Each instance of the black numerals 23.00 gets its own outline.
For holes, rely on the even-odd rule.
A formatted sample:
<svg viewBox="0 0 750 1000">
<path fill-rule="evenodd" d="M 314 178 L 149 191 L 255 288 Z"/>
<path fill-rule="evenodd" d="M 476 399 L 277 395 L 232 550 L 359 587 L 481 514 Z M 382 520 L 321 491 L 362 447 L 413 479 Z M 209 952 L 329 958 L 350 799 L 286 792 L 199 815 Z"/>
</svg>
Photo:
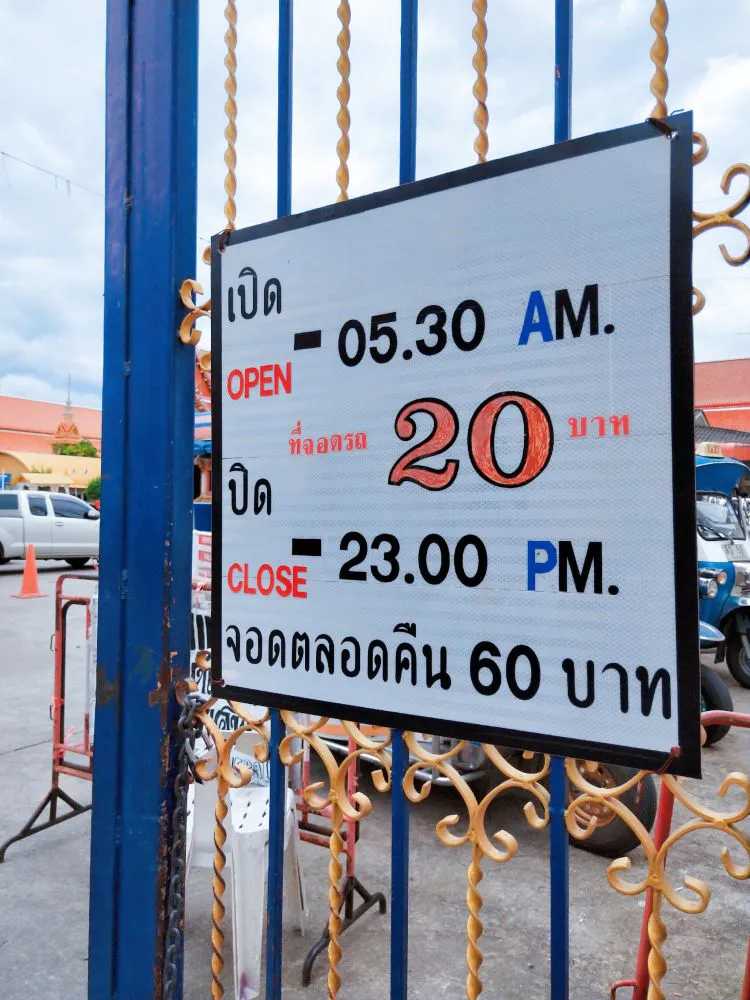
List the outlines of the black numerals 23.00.
<svg viewBox="0 0 750 1000">
<path fill-rule="evenodd" d="M 447 579 L 452 565 L 456 578 L 464 587 L 477 587 L 487 575 L 488 563 L 486 547 L 480 538 L 472 534 L 462 536 L 457 542 L 452 553 L 449 543 L 440 534 L 432 533 L 420 541 L 416 555 L 416 567 L 422 580 L 431 585 L 441 584 Z M 368 551 L 379 554 L 379 562 L 370 564 L 369 573 L 376 582 L 389 583 L 401 578 L 405 583 L 413 583 L 416 575 L 408 570 L 402 574 L 398 557 L 402 546 L 394 535 L 384 533 L 376 535 L 369 545 L 364 535 L 355 531 L 349 531 L 341 538 L 340 549 L 350 555 L 340 568 L 339 579 L 351 581 L 367 581 L 368 569 L 357 569 L 366 559 Z"/>
<path fill-rule="evenodd" d="M 416 316 L 416 325 L 426 328 L 424 334 L 414 341 L 414 346 L 421 355 L 431 356 L 440 353 L 448 342 L 448 325 L 454 343 L 460 351 L 470 351 L 479 346 L 484 335 L 486 325 L 484 312 L 480 304 L 471 298 L 461 302 L 454 310 L 449 323 L 447 311 L 441 305 L 429 305 L 422 308 Z M 350 319 L 341 326 L 338 341 L 338 351 L 342 363 L 348 367 L 355 367 L 363 360 L 368 349 L 372 360 L 379 364 L 385 364 L 395 358 L 398 348 L 398 336 L 395 326 L 398 315 L 394 312 L 373 315 L 369 322 L 369 336 L 364 324 L 356 319 Z M 414 355 L 410 344 L 402 351 L 402 357 L 407 361 Z"/>
</svg>

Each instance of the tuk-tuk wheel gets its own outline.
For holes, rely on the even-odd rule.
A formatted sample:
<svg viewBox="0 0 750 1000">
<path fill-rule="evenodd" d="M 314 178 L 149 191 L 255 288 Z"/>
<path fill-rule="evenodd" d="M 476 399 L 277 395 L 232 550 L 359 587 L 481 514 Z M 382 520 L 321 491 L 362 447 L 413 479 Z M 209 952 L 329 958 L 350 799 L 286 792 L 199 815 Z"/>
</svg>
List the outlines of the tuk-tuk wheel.
<svg viewBox="0 0 750 1000">
<path fill-rule="evenodd" d="M 746 688 L 750 688 L 750 659 L 742 643 L 741 637 L 734 628 L 727 640 L 726 656 L 728 666 L 732 675 L 739 684 Z"/>
<path fill-rule="evenodd" d="M 596 827 L 591 835 L 584 840 L 570 839 L 573 845 L 588 852 L 612 858 L 623 856 L 639 846 L 640 842 L 634 832 L 605 804 L 586 803 L 577 808 L 578 824 L 584 826 L 592 815 L 596 820 Z M 619 797 L 619 801 L 629 809 L 649 831 L 655 819 L 657 804 L 656 786 L 652 776 L 648 775 L 638 784 Z M 602 787 L 615 787 L 625 783 L 636 773 L 635 769 L 619 765 L 595 763 L 583 765 L 583 772 L 590 783 Z M 571 799 L 577 794 L 577 790 L 570 785 L 569 794 Z"/>
<path fill-rule="evenodd" d="M 701 665 L 701 709 L 707 711 L 717 710 L 730 712 L 735 709 L 729 688 L 722 678 L 709 667 Z M 720 741 L 730 730 L 730 726 L 714 726 L 706 727 L 706 745 L 712 745 Z"/>
</svg>

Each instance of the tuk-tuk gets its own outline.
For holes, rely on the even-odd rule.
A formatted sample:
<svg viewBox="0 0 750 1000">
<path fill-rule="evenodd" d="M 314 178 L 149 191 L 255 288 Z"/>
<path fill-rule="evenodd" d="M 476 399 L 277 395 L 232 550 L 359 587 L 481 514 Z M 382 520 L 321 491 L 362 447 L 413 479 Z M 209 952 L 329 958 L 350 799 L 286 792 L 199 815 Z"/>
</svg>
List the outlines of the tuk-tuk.
<svg viewBox="0 0 750 1000">
<path fill-rule="evenodd" d="M 750 470 L 747 465 L 733 459 L 696 456 L 696 504 L 698 563 L 700 582 L 700 618 L 723 631 L 726 641 L 726 659 L 732 675 L 743 687 L 750 687 L 750 540 L 748 536 L 747 504 L 745 499 L 750 491 Z"/>
</svg>

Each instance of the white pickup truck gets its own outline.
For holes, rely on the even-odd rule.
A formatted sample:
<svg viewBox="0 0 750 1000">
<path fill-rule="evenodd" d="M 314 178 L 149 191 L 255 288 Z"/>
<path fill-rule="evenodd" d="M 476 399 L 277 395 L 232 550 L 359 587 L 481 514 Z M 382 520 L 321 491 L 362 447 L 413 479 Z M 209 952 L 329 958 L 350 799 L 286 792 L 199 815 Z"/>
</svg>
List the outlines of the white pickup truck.
<svg viewBox="0 0 750 1000">
<path fill-rule="evenodd" d="M 65 560 L 75 569 L 83 567 L 90 558 L 99 558 L 99 512 L 89 504 L 71 495 L 37 491 L 0 491 L 0 564 L 15 558 L 24 558 L 26 544 L 34 544 L 36 558 Z"/>
</svg>

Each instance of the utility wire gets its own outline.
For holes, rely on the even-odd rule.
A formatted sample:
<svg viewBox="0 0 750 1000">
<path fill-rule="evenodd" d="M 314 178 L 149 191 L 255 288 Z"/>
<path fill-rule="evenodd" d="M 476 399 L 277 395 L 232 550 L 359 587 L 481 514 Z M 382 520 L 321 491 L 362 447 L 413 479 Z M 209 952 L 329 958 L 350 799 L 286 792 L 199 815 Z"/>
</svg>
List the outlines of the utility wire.
<svg viewBox="0 0 750 1000">
<path fill-rule="evenodd" d="M 47 169 L 37 164 L 13 155 L 0 149 L 0 156 L 21 164 L 53 178 L 56 181 L 64 182 L 69 191 L 73 187 L 100 198 L 103 198 L 103 193 L 95 190 L 61 175 Z"/>
<path fill-rule="evenodd" d="M 88 187 L 47 169 L 39 165 L 8 153 L 4 150 L 0 150 L 0 156 L 21 164 L 53 178 L 56 182 L 59 181 L 65 183 L 69 193 L 71 188 L 77 188 L 87 193 L 100 198 L 104 197 L 103 193 Z M 199 235 L 198 239 L 206 243 L 210 243 L 210 239 Z"/>
</svg>

